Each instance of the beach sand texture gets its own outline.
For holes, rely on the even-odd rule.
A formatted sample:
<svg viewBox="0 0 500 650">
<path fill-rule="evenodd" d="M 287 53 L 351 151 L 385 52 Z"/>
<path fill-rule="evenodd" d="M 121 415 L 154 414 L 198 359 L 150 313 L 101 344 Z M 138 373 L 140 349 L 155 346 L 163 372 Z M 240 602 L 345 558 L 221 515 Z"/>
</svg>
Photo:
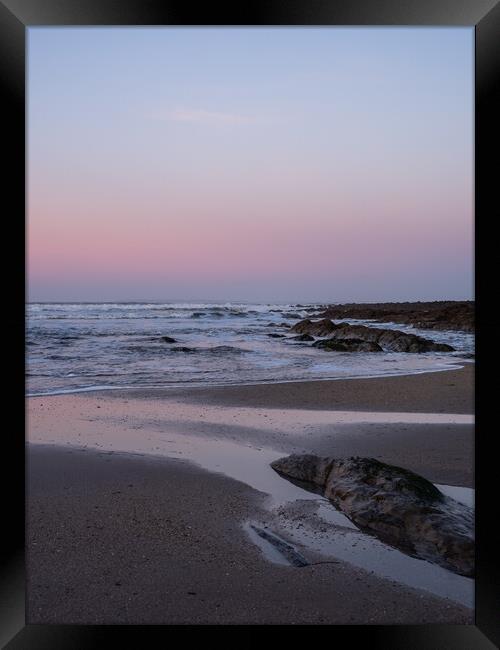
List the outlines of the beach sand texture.
<svg viewBox="0 0 500 650">
<path fill-rule="evenodd" d="M 27 528 L 28 622 L 33 623 L 108 624 L 238 623 L 412 624 L 438 622 L 472 623 L 472 580 L 438 573 L 426 562 L 430 579 L 450 582 L 436 590 L 416 587 L 412 579 L 398 578 L 398 561 L 404 571 L 413 572 L 416 560 L 401 558 L 395 550 L 383 549 L 381 567 L 394 559 L 395 570 L 375 571 L 362 557 L 374 552 L 374 544 L 356 531 L 346 531 L 336 557 L 326 553 L 320 542 L 330 535 L 334 524 L 317 517 L 326 506 L 271 472 L 268 462 L 287 453 L 313 453 L 332 456 L 366 455 L 416 471 L 435 483 L 473 488 L 473 363 L 461 369 L 410 376 L 195 389 L 108 391 L 28 399 Z M 257 523 L 294 544 L 310 563 L 302 568 L 277 563 L 248 535 L 248 522 Z M 455 588 L 462 596 L 446 598 Z M 346 547 L 352 536 L 352 559 Z"/>
</svg>

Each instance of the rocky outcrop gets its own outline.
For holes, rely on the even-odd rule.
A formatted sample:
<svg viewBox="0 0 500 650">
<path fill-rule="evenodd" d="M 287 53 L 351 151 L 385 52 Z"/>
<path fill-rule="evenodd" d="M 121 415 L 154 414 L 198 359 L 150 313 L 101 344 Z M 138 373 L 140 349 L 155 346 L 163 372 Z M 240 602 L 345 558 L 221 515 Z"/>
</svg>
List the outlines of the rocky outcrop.
<svg viewBox="0 0 500 650">
<path fill-rule="evenodd" d="M 266 335 L 272 338 L 285 338 L 285 335 L 283 334 L 274 333 L 270 333 Z"/>
<path fill-rule="evenodd" d="M 319 487 L 328 499 L 354 523 L 362 530 L 373 534 L 383 541 L 409 554 L 440 565 L 456 573 L 470 577 L 474 576 L 474 519 L 472 509 L 442 494 L 430 481 L 408 470 L 380 462 L 374 459 L 353 457 L 345 459 L 323 458 L 313 455 L 293 455 L 274 461 L 270 466 L 286 478 L 311 484 L 316 492 Z"/>
<path fill-rule="evenodd" d="M 292 327 L 290 331 L 318 336 L 328 336 L 328 340 L 332 340 L 344 343 L 349 340 L 362 341 L 375 344 L 385 351 L 418 353 L 429 352 L 445 352 L 454 351 L 453 347 L 446 344 L 437 343 L 419 336 L 399 331 L 358 325 L 351 325 L 346 323 L 336 324 L 327 319 L 316 321 L 305 319 Z M 316 346 L 334 350 L 333 344 L 325 344 Z M 367 351 L 376 351 L 376 348 Z"/>
<path fill-rule="evenodd" d="M 343 319 L 370 319 L 382 322 L 391 322 L 411 325 L 423 329 L 452 330 L 474 332 L 475 310 L 474 301 L 436 301 L 434 302 L 352 304 L 344 304 L 330 305 L 317 315 L 318 317 L 329 318 L 336 320 Z"/>
<path fill-rule="evenodd" d="M 312 346 L 325 350 L 345 352 L 380 352 L 384 350 L 375 342 L 364 341 L 360 339 L 354 339 L 338 340 L 334 337 L 329 339 L 322 339 L 315 342 Z"/>
<path fill-rule="evenodd" d="M 362 340 L 376 343 L 384 350 L 396 352 L 410 352 L 414 353 L 433 352 L 446 352 L 453 351 L 454 348 L 446 344 L 435 342 L 416 335 L 402 332 L 398 330 L 393 330 L 357 325 L 341 324 L 334 333 L 335 338 L 344 339 L 358 338 Z"/>
<path fill-rule="evenodd" d="M 290 331 L 299 334 L 307 334 L 318 337 L 327 336 L 333 333 L 338 326 L 332 323 L 332 321 L 328 319 L 324 319 L 319 321 L 312 321 L 308 318 L 297 323 L 290 328 Z"/>
</svg>

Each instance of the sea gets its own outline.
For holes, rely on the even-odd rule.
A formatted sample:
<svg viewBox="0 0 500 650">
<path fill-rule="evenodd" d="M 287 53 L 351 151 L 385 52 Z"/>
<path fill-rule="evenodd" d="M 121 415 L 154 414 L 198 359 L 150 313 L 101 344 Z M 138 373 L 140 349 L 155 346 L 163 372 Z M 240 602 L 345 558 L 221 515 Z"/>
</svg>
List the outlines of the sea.
<svg viewBox="0 0 500 650">
<path fill-rule="evenodd" d="M 310 343 L 294 341 L 284 324 L 292 325 L 305 317 L 313 318 L 322 306 L 314 304 L 182 303 L 150 303 L 129 302 L 125 303 L 29 303 L 27 307 L 26 330 L 26 391 L 29 396 L 124 388 L 148 388 L 265 383 L 292 381 L 403 375 L 461 367 L 463 361 L 470 361 L 474 353 L 474 335 L 463 332 L 424 330 L 398 324 L 349 319 L 339 321 L 401 330 L 452 345 L 456 352 L 415 354 L 399 353 L 364 353 L 334 352 L 313 348 Z M 165 343 L 163 336 L 174 338 L 176 343 Z M 278 333 L 285 338 L 270 337 Z"/>
</svg>

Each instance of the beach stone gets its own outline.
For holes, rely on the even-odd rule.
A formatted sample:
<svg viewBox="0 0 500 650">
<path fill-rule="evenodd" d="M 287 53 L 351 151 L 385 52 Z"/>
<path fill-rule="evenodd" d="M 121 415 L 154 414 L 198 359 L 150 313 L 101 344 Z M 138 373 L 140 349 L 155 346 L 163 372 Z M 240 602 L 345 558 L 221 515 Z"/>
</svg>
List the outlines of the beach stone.
<svg viewBox="0 0 500 650">
<path fill-rule="evenodd" d="M 291 337 L 287 337 L 291 340 L 302 341 L 306 341 L 310 342 L 315 340 L 314 337 L 308 334 L 302 334 L 295 336 Z"/>
<path fill-rule="evenodd" d="M 328 319 L 313 321 L 306 319 L 294 325 L 290 331 L 318 336 L 328 336 L 328 340 L 332 340 L 345 342 L 350 340 L 361 341 L 378 345 L 384 351 L 414 353 L 437 352 L 447 352 L 454 351 L 453 347 L 449 345 L 435 342 L 413 334 L 409 334 L 398 330 L 385 329 L 360 325 L 353 325 L 345 323 L 336 324 Z M 336 349 L 333 344 L 313 344 L 317 347 L 334 350 Z M 363 351 L 377 351 L 374 347 L 373 350 L 368 349 Z"/>
<path fill-rule="evenodd" d="M 474 514 L 471 508 L 444 495 L 430 481 L 406 469 L 383 463 L 375 459 L 354 457 L 342 459 L 320 457 L 313 455 L 292 455 L 272 462 L 271 467 L 281 475 L 291 480 L 302 481 L 322 490 L 323 494 L 358 527 L 410 555 L 432 562 L 458 574 L 470 577 L 474 576 Z"/>
<path fill-rule="evenodd" d="M 336 330 L 339 326 L 334 324 L 331 320 L 325 319 L 318 321 L 312 321 L 308 318 L 297 323 L 290 328 L 290 331 L 300 334 L 308 334 L 314 336 L 327 336 Z"/>
<path fill-rule="evenodd" d="M 358 339 L 342 340 L 338 340 L 334 338 L 329 339 L 322 339 L 313 343 L 312 347 L 333 351 L 348 352 L 380 352 L 384 350 L 376 343 Z"/>
</svg>

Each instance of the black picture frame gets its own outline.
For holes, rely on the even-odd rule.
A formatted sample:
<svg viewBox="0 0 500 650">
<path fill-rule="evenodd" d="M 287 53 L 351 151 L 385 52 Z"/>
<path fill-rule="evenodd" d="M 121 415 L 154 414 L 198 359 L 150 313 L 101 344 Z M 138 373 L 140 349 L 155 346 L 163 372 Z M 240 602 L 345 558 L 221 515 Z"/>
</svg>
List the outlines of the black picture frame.
<svg viewBox="0 0 500 650">
<path fill-rule="evenodd" d="M 496 394 L 493 371 L 495 359 L 489 348 L 494 335 L 491 302 L 495 275 L 496 243 L 490 235 L 495 203 L 494 193 L 498 184 L 498 163 L 488 161 L 498 148 L 498 78 L 495 74 L 500 68 L 500 5 L 497 0 L 316 0 L 261 1 L 221 8 L 211 3 L 194 7 L 190 3 L 155 0 L 0 0 L 0 65 L 2 85 L 6 91 L 3 106 L 3 158 L 6 163 L 3 174 L 2 199 L 3 224 L 13 226 L 13 234 L 4 238 L 4 249 L 13 253 L 16 261 L 4 270 L 4 286 L 9 315 L 8 347 L 14 356 L 8 375 L 7 397 L 4 408 L 17 415 L 16 422 L 21 420 L 24 409 L 25 223 L 25 41 L 27 28 L 34 26 L 93 25 L 197 25 L 201 26 L 276 25 L 376 25 L 469 26 L 475 28 L 476 46 L 475 150 L 475 220 L 477 346 L 476 351 L 476 459 L 477 563 L 475 625 L 463 626 L 432 625 L 410 626 L 336 626 L 334 640 L 339 643 L 359 643 L 387 649 L 486 649 L 500 646 L 500 607 L 497 553 L 500 546 L 494 514 L 495 488 L 493 482 L 497 465 L 494 447 L 495 428 L 491 425 Z M 19 426 L 4 429 L 4 461 L 13 471 L 2 471 L 4 505 L 8 506 L 7 525 L 4 529 L 0 590 L 0 643 L 9 649 L 28 648 L 77 648 L 98 647 L 117 641 L 133 646 L 153 644 L 153 636 L 171 640 L 171 626 L 63 626 L 25 625 L 24 512 L 24 484 L 25 442 Z"/>
</svg>

